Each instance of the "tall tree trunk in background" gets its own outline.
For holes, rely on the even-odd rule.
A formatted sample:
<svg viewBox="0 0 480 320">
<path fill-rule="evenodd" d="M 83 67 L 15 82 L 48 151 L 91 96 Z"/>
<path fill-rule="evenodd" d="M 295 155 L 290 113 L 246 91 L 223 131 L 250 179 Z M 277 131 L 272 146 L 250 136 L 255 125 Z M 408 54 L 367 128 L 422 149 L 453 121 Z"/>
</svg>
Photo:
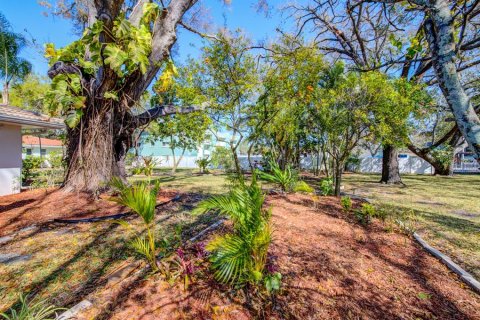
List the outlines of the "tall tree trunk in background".
<svg viewBox="0 0 480 320">
<path fill-rule="evenodd" d="M 340 196 L 341 188 L 342 175 L 344 166 L 344 163 L 340 161 L 335 159 L 334 162 L 335 163 L 334 168 L 334 194 L 337 198 L 338 197 Z"/>
<path fill-rule="evenodd" d="M 384 145 L 383 149 L 382 170 L 382 174 L 380 182 L 387 184 L 398 184 L 402 183 L 400 175 L 398 156 L 398 150 L 395 146 L 391 145 Z"/>
<path fill-rule="evenodd" d="M 235 169 L 236 173 L 240 176 L 242 173 L 241 167 L 237 153 L 237 148 L 232 146 L 231 145 L 231 150 L 234 161 Z"/>
<path fill-rule="evenodd" d="M 4 105 L 8 105 L 9 103 L 9 86 L 8 82 L 5 82 L 3 86 L 2 99 L 2 101 Z"/>
<path fill-rule="evenodd" d="M 432 58 L 432 62 L 439 85 L 446 100 L 456 120 L 457 126 L 464 137 L 478 162 L 480 163 L 480 120 L 473 107 L 460 81 L 458 72 L 454 60 L 456 58 L 453 19 L 449 2 L 445 0 L 437 0 L 428 3 L 428 18 L 425 23 L 425 33 L 430 49 Z"/>
<path fill-rule="evenodd" d="M 181 154 L 177 161 L 175 159 L 175 153 L 173 149 L 172 148 L 173 160 L 173 166 L 171 172 L 173 174 L 175 174 L 178 167 L 184 155 L 185 151 L 185 149 L 183 149 Z"/>
</svg>

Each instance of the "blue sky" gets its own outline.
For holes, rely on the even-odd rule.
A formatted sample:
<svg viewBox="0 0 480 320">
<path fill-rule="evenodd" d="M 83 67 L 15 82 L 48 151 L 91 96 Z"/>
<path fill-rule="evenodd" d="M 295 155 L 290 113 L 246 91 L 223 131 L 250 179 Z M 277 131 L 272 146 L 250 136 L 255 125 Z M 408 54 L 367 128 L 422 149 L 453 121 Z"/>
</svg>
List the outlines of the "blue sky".
<svg viewBox="0 0 480 320">
<path fill-rule="evenodd" d="M 77 39 L 72 26 L 70 22 L 59 17 L 47 16 L 43 14 L 46 10 L 34 0 L 13 1 L 9 0 L 0 0 L 0 10 L 7 18 L 16 32 L 22 33 L 29 39 L 35 42 L 21 54 L 33 64 L 35 72 L 45 76 L 48 68 L 47 62 L 43 57 L 43 44 L 53 42 L 57 47 L 61 47 Z M 212 26 L 212 30 L 225 25 L 231 29 L 242 28 L 247 35 L 255 41 L 275 39 L 275 28 L 280 27 L 285 28 L 285 24 L 280 14 L 275 9 L 268 18 L 262 13 L 257 13 L 254 5 L 257 0 L 232 0 L 229 6 L 224 6 L 220 0 L 203 0 L 202 2 L 209 12 L 209 21 Z M 175 60 L 184 61 L 189 55 L 196 56 L 202 44 L 201 37 L 181 29 L 177 46 L 179 57 Z M 271 1 L 274 8 L 285 2 L 280 0 Z"/>
</svg>

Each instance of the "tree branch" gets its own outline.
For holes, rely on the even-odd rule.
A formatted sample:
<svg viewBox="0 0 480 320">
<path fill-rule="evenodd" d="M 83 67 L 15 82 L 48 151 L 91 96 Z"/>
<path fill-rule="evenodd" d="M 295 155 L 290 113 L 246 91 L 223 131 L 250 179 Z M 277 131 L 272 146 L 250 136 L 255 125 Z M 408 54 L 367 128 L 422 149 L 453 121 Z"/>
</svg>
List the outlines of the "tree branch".
<svg viewBox="0 0 480 320">
<path fill-rule="evenodd" d="M 146 125 L 157 118 L 166 116 L 174 114 L 183 114 L 190 113 L 204 109 L 202 106 L 195 106 L 181 107 L 173 105 L 160 105 L 162 106 L 157 106 L 146 111 L 136 116 L 134 116 L 134 120 L 137 127 L 142 127 L 140 126 Z"/>
</svg>

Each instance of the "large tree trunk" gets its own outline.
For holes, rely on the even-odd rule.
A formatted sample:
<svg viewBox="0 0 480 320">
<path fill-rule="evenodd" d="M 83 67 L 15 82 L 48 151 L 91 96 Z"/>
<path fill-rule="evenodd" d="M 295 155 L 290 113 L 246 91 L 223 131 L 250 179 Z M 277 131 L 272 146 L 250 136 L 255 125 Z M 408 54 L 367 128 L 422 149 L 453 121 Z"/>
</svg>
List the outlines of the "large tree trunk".
<svg viewBox="0 0 480 320">
<path fill-rule="evenodd" d="M 408 144 L 408 149 L 418 156 L 419 157 L 426 161 L 434 168 L 434 173 L 432 174 L 439 175 L 450 175 L 451 169 L 450 170 L 451 165 L 449 166 L 434 157 L 430 154 L 431 150 L 427 149 L 420 149 L 411 144 L 409 146 Z"/>
<path fill-rule="evenodd" d="M 115 159 L 114 138 L 114 122 L 113 109 L 108 111 L 99 113 L 95 112 L 86 113 L 82 118 L 81 123 L 74 129 L 68 129 L 68 135 L 67 154 L 68 166 L 64 188 L 68 191 L 83 191 L 96 192 L 105 187 L 106 182 L 110 181 L 117 166 Z"/>
<path fill-rule="evenodd" d="M 400 175 L 399 165 L 398 158 L 398 151 L 396 147 L 391 145 L 385 145 L 383 148 L 382 172 L 382 176 L 380 182 L 387 184 L 398 184 L 402 183 Z"/>
<path fill-rule="evenodd" d="M 446 100 L 455 118 L 458 127 L 474 154 L 475 157 L 480 164 L 480 120 L 473 107 L 460 81 L 458 72 L 454 60 L 456 56 L 455 47 L 454 30 L 452 13 L 448 1 L 444 0 L 438 0 L 429 3 L 429 18 L 425 23 L 425 31 L 432 57 L 432 62 L 439 85 Z"/>
</svg>

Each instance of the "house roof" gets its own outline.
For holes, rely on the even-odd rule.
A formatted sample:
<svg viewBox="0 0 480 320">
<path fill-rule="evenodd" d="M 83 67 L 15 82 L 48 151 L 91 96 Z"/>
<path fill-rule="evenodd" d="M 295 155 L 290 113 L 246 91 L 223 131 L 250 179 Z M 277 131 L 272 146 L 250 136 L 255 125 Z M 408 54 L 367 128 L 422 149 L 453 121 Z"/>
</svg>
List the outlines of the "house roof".
<svg viewBox="0 0 480 320">
<path fill-rule="evenodd" d="M 33 146 L 33 145 L 37 146 L 41 144 L 43 148 L 43 146 L 62 146 L 63 144 L 61 140 L 44 138 L 40 138 L 35 136 L 28 135 L 24 135 L 23 137 L 22 135 L 22 145 L 29 145 Z"/>
<path fill-rule="evenodd" d="M 29 128 L 41 128 L 60 129 L 64 129 L 65 127 L 64 121 L 62 119 L 51 117 L 35 112 L 26 110 L 11 106 L 5 105 L 0 105 L 0 123 L 4 123 L 18 125 Z"/>
</svg>

